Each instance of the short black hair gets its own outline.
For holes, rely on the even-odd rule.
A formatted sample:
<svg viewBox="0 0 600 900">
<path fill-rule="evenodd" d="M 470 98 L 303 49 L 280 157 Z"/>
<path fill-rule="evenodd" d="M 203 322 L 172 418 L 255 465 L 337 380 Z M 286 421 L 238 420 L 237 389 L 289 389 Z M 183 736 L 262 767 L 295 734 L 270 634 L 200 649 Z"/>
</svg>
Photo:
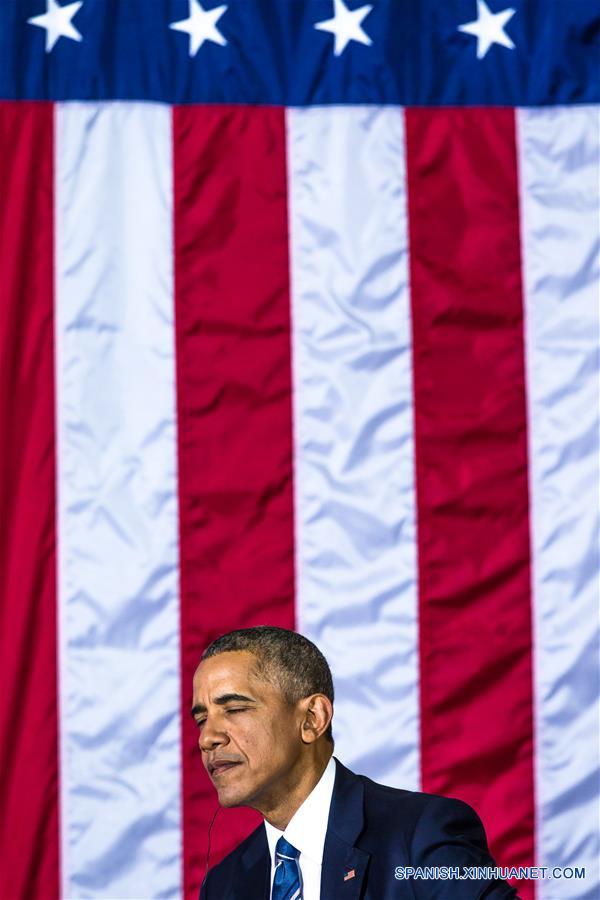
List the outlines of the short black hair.
<svg viewBox="0 0 600 900">
<path fill-rule="evenodd" d="M 305 697 L 318 693 L 325 695 L 334 704 L 334 690 L 331 670 L 323 654 L 313 642 L 297 632 L 275 626 L 261 625 L 231 631 L 217 638 L 202 652 L 201 661 L 226 652 L 249 651 L 256 657 L 260 672 L 280 689 L 286 701 L 292 705 Z M 333 743 L 331 723 L 325 733 L 326 738 Z"/>
</svg>

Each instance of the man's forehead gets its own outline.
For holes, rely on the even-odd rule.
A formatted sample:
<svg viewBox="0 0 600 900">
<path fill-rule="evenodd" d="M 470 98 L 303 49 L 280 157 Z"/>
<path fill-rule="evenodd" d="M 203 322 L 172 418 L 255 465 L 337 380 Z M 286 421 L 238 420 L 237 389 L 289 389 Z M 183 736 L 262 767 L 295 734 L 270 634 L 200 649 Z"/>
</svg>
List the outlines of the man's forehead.
<svg viewBox="0 0 600 900">
<path fill-rule="evenodd" d="M 208 690 L 212 693 L 223 688 L 234 691 L 239 692 L 240 688 L 251 686 L 256 691 L 265 686 L 264 680 L 259 677 L 259 668 L 257 658 L 250 651 L 227 651 L 208 658 L 201 662 L 195 672 L 193 681 L 195 692 Z"/>
</svg>

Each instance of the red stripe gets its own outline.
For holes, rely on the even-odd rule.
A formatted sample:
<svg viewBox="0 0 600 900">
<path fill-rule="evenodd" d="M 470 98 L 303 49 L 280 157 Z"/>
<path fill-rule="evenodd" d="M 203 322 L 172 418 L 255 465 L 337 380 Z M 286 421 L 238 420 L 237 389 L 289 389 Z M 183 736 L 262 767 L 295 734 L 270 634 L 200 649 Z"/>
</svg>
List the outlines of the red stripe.
<svg viewBox="0 0 600 900">
<path fill-rule="evenodd" d="M 59 894 L 58 742 L 56 646 L 54 365 L 53 360 L 53 110 L 50 104 L 0 103 L 0 393 L 0 741 L 0 866 L 3 900 L 49 898 Z"/>
<path fill-rule="evenodd" d="M 514 118 L 510 110 L 413 109 L 406 113 L 409 195 L 419 547 L 422 781 L 424 790 L 461 797 L 476 808 L 485 823 L 494 853 L 501 865 L 532 865 L 534 850 L 533 742 L 528 467 L 518 189 Z"/>
<path fill-rule="evenodd" d="M 192 676 L 203 648 L 216 636 L 232 628 L 262 623 L 294 627 L 294 572 L 290 338 L 285 121 L 282 109 L 206 108 L 182 107 L 174 109 L 175 275 L 178 382 L 182 658 L 184 866 L 186 897 L 195 898 L 204 867 L 208 826 L 216 805 L 216 795 L 202 771 L 196 732 L 189 715 Z M 223 810 L 214 827 L 211 863 L 230 850 L 260 819 L 242 810 Z"/>
</svg>

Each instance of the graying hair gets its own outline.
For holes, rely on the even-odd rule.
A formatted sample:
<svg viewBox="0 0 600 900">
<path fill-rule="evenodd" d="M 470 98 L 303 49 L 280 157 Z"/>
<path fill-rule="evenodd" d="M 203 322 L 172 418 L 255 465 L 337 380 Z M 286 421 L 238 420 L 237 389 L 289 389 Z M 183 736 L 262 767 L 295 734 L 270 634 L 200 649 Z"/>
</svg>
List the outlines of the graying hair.
<svg viewBox="0 0 600 900">
<path fill-rule="evenodd" d="M 333 704 L 334 694 L 332 674 L 326 659 L 317 646 L 301 634 L 279 627 L 262 625 L 228 632 L 215 640 L 203 651 L 201 661 L 226 652 L 239 651 L 249 651 L 256 657 L 259 672 L 281 690 L 286 702 L 293 704 L 306 697 L 317 693 L 324 694 Z M 333 743 L 331 724 L 324 736 Z"/>
</svg>

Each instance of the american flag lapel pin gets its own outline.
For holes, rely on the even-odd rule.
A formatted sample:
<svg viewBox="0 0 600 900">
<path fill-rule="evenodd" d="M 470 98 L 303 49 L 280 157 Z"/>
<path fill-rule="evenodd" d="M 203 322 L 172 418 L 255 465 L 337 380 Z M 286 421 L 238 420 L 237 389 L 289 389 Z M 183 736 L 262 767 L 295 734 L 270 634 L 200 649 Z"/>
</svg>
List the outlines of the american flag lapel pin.
<svg viewBox="0 0 600 900">
<path fill-rule="evenodd" d="M 344 877 L 344 881 L 347 881 L 355 877 L 356 873 L 354 868 L 346 873 Z"/>
</svg>

